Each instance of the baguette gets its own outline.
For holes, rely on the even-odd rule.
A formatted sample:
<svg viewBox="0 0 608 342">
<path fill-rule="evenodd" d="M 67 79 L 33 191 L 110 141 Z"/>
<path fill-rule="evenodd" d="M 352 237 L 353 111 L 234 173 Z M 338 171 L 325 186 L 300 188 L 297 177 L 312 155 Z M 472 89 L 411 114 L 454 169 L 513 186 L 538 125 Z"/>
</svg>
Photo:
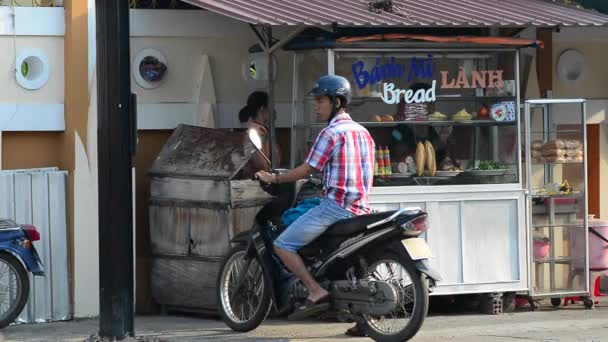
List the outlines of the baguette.
<svg viewBox="0 0 608 342">
<path fill-rule="evenodd" d="M 436 166 L 435 153 L 434 149 L 432 145 L 429 141 L 425 141 L 426 159 L 425 165 L 427 170 L 428 170 L 431 177 L 435 176 L 436 172 Z"/>
<path fill-rule="evenodd" d="M 422 176 L 424 171 L 425 165 L 425 148 L 422 142 L 418 142 L 416 152 L 416 172 L 418 176 Z"/>
</svg>

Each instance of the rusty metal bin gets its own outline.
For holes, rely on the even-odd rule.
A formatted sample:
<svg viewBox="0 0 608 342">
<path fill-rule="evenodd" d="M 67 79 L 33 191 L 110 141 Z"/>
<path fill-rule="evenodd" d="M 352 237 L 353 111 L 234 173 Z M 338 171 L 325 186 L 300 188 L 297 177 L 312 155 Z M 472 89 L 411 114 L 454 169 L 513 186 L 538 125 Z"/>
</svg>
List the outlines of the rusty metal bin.
<svg viewBox="0 0 608 342">
<path fill-rule="evenodd" d="M 148 173 L 151 178 L 151 196 L 149 204 L 151 251 L 151 291 L 153 299 L 165 308 L 205 311 L 216 310 L 216 280 L 221 261 L 230 249 L 230 239 L 240 232 L 250 229 L 256 213 L 271 197 L 260 188 L 258 183 L 248 178 L 255 167 L 251 167 L 257 160 L 254 147 L 244 133 L 185 125 L 179 125 L 164 146 Z"/>
</svg>

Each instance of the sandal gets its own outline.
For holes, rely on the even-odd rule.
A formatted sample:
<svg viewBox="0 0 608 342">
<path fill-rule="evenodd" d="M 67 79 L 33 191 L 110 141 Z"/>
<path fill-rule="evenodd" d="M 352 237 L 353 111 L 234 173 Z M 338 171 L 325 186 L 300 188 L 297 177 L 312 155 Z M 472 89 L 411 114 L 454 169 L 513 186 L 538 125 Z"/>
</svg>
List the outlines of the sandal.
<svg viewBox="0 0 608 342">
<path fill-rule="evenodd" d="M 324 311 L 328 310 L 330 306 L 329 299 L 329 293 L 327 295 L 318 300 L 314 302 L 309 299 L 307 299 L 305 303 L 301 306 L 296 309 L 295 312 L 288 316 L 288 320 L 296 320 L 311 316 Z"/>
<path fill-rule="evenodd" d="M 367 335 L 359 325 L 360 324 L 356 324 L 356 325 L 348 329 L 345 333 L 347 336 L 356 337 L 366 337 Z"/>
</svg>

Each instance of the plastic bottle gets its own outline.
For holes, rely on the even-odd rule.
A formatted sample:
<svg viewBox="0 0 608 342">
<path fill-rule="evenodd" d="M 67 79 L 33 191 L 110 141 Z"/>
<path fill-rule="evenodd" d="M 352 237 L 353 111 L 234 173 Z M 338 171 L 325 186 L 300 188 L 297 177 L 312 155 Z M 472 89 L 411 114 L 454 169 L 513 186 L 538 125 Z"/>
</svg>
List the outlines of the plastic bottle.
<svg viewBox="0 0 608 342">
<path fill-rule="evenodd" d="M 380 177 L 384 177 L 385 173 L 384 153 L 383 149 L 380 147 L 377 151 L 378 170 L 378 176 Z"/>
<path fill-rule="evenodd" d="M 390 151 L 388 148 L 388 146 L 385 146 L 384 152 L 385 164 L 386 171 L 386 175 L 392 175 L 392 166 L 390 158 Z"/>
<path fill-rule="evenodd" d="M 374 174 L 374 175 L 376 178 L 379 174 L 378 156 L 377 152 L 376 151 L 375 157 Z"/>
</svg>

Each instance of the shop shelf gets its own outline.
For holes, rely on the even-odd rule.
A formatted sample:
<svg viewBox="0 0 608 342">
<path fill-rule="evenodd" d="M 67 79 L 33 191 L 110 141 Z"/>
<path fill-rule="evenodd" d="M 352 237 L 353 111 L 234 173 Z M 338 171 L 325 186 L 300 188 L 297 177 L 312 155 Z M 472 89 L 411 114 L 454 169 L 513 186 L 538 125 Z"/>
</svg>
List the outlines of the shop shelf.
<svg viewBox="0 0 608 342">
<path fill-rule="evenodd" d="M 578 205 L 574 204 L 575 205 L 564 205 L 556 206 L 554 212 L 556 215 L 567 214 L 573 214 L 579 211 L 580 211 L 580 207 Z M 543 205 L 535 205 L 534 207 L 533 205 L 533 210 L 532 214 L 535 215 L 548 215 L 549 213 L 547 206 Z"/>
<path fill-rule="evenodd" d="M 548 263 L 563 264 L 567 264 L 572 263 L 575 261 L 583 261 L 586 259 L 584 258 L 564 257 L 554 257 L 556 258 L 551 258 L 535 259 L 534 262 L 537 263 Z"/>
<path fill-rule="evenodd" d="M 534 192 L 539 190 L 537 189 L 536 188 L 530 196 L 534 198 L 578 198 L 584 195 L 580 192 L 574 192 L 570 194 L 555 194 L 551 195 L 545 194 L 547 195 L 541 194 L 535 194 Z"/>
<path fill-rule="evenodd" d="M 547 297 L 556 298 L 560 298 L 566 296 L 571 296 L 578 295 L 585 296 L 589 294 L 580 288 L 555 288 L 553 289 L 546 289 L 536 290 L 534 297 L 537 298 Z"/>
<path fill-rule="evenodd" d="M 561 129 L 559 130 L 540 131 L 531 131 L 530 134 L 548 134 L 567 133 L 579 133 L 580 135 L 581 131 L 579 130 L 565 129 Z"/>
<path fill-rule="evenodd" d="M 547 195 L 529 195 L 533 198 L 538 198 L 542 199 L 553 198 L 557 199 L 570 198 L 577 199 L 577 203 L 554 203 L 554 214 L 571 214 L 575 213 L 579 211 L 581 206 L 580 199 L 583 195 L 580 193 L 576 193 L 574 194 L 569 194 Z M 532 215 L 547 215 L 550 213 L 549 208 L 549 204 L 544 203 L 544 200 L 543 203 L 532 203 Z"/>
<path fill-rule="evenodd" d="M 480 127 L 503 126 L 513 126 L 517 124 L 517 122 L 498 122 L 490 120 L 473 120 L 468 122 L 450 121 L 404 121 L 382 122 L 357 122 L 366 127 L 393 127 L 399 125 L 412 125 L 435 126 L 465 126 Z M 313 123 L 309 124 L 296 124 L 294 128 L 326 127 L 327 123 Z"/>
<path fill-rule="evenodd" d="M 534 225 L 531 227 L 536 228 L 560 228 L 581 229 L 584 227 L 579 223 L 566 223 L 558 224 L 560 223 L 557 223 L 553 224 L 542 224 Z"/>
<path fill-rule="evenodd" d="M 568 161 L 566 162 L 534 162 L 530 164 L 533 165 L 537 165 L 541 166 L 550 165 L 571 164 L 581 164 L 584 162 L 582 161 Z"/>
</svg>

